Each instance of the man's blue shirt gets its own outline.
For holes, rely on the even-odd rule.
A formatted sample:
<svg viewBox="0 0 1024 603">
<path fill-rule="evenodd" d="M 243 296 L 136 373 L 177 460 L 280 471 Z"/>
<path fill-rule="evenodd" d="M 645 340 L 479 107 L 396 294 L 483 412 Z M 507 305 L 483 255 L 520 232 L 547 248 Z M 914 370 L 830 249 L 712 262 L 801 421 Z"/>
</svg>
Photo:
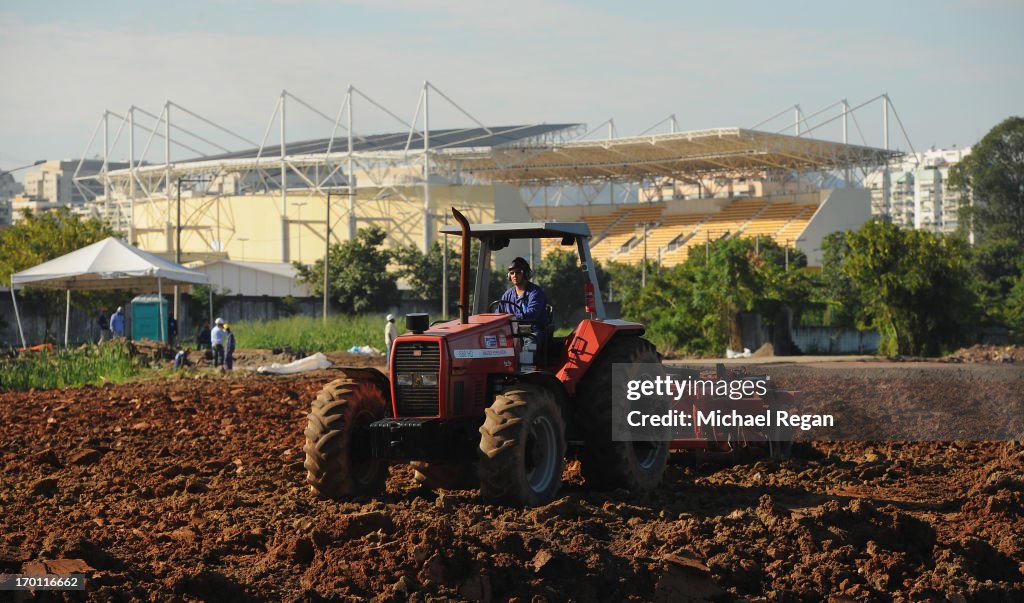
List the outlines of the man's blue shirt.
<svg viewBox="0 0 1024 603">
<path fill-rule="evenodd" d="M 117 312 L 111 317 L 110 326 L 113 333 L 119 336 L 123 336 L 125 329 L 125 319 L 122 313 Z"/>
<path fill-rule="evenodd" d="M 502 301 L 513 302 L 509 304 L 499 304 L 497 310 L 501 312 L 512 312 L 518 319 L 538 321 L 541 326 L 547 326 L 548 317 L 546 309 L 547 303 L 545 294 L 541 288 L 531 282 L 527 284 L 522 296 L 518 296 L 515 287 L 510 287 L 502 296 Z"/>
</svg>

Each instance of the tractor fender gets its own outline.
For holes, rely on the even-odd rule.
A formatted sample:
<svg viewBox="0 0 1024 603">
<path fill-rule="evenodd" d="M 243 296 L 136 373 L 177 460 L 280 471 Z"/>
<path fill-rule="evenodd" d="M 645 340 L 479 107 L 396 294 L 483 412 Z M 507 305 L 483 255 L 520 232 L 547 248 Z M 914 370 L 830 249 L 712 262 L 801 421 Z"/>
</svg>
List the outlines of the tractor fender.
<svg viewBox="0 0 1024 603">
<path fill-rule="evenodd" d="M 533 371 L 518 375 L 518 381 L 533 384 L 544 388 L 552 393 L 558 406 L 562 412 L 563 417 L 569 418 L 570 407 L 569 404 L 570 396 L 564 385 L 557 377 L 554 373 L 543 371 Z"/>
<path fill-rule="evenodd" d="M 567 342 L 568 360 L 556 376 L 562 382 L 570 396 L 575 395 L 576 389 L 591 367 L 599 358 L 610 342 L 616 337 L 642 336 L 646 330 L 641 324 L 618 320 L 599 321 L 593 320 L 584 320 L 578 326 L 572 339 Z"/>
<path fill-rule="evenodd" d="M 379 388 L 383 393 L 389 409 L 391 408 L 391 390 L 388 376 L 376 368 L 368 367 L 336 366 L 330 368 L 339 371 L 349 378 L 355 380 L 363 380 L 371 382 Z"/>
</svg>

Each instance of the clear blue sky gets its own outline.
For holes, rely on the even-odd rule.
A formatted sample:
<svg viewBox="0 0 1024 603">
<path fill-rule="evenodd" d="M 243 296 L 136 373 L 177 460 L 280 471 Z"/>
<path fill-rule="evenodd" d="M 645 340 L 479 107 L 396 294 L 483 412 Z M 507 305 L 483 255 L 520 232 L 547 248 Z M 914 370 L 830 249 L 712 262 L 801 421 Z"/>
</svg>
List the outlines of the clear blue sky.
<svg viewBox="0 0 1024 603">
<path fill-rule="evenodd" d="M 619 135 L 637 134 L 674 112 L 682 130 L 730 126 L 749 127 L 796 103 L 808 114 L 846 97 L 853 106 L 887 91 L 915 149 L 972 144 L 1004 117 L 1024 114 L 1024 5 L 1020 0 L 934 0 L 930 2 L 650 2 L 523 0 L 515 3 L 454 0 L 208 0 L 82 2 L 9 0 L 0 4 L 0 169 L 10 169 L 39 159 L 80 158 L 104 109 L 123 113 L 133 104 L 157 114 L 169 99 L 255 140 L 261 139 L 282 88 L 330 115 L 336 115 L 350 83 L 410 121 L 424 80 L 431 82 L 485 124 L 580 122 L 593 126 L 613 117 Z M 289 139 L 329 136 L 331 125 L 295 103 L 289 105 Z M 356 131 L 364 134 L 401 130 L 401 126 L 365 103 L 356 106 Z M 881 104 L 877 102 L 856 113 L 866 144 L 881 146 Z M 431 103 L 432 127 L 469 126 L 470 122 L 438 98 Z M 893 120 L 891 145 L 906 150 L 909 146 Z M 838 121 L 815 132 L 821 137 L 839 139 Z M 780 130 L 793 115 L 789 112 L 761 129 Z M 162 160 L 162 143 L 154 141 L 150 159 Z M 202 132 L 197 121 L 179 122 Z M 851 122 L 852 142 L 862 142 Z"/>
</svg>

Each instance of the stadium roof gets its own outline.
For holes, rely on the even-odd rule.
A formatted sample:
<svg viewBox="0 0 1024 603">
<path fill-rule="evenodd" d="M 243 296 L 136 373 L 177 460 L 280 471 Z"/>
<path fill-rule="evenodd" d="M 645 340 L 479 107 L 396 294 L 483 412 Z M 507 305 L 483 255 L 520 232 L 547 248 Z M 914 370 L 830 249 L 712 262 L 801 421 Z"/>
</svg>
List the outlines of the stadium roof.
<svg viewBox="0 0 1024 603">
<path fill-rule="evenodd" d="M 436 158 L 437 162 L 452 161 L 462 170 L 486 180 L 519 184 L 569 182 L 608 179 L 637 181 L 655 177 L 687 178 L 714 173 L 754 173 L 766 170 L 821 171 L 853 166 L 880 166 L 902 153 L 881 149 L 808 138 L 736 128 L 716 129 L 611 139 L 601 141 L 583 140 L 543 146 L 492 149 L 488 152 L 443 155 Z"/>
<path fill-rule="evenodd" d="M 433 151 L 443 151 L 447 149 L 498 148 L 510 145 L 527 144 L 555 133 L 582 127 L 578 124 L 542 124 L 538 125 L 503 126 L 484 128 L 445 129 L 429 130 L 429 148 Z M 393 133 L 353 137 L 353 153 L 405 152 L 422 153 L 426 141 L 421 131 L 411 132 Z M 306 155 L 323 155 L 327 153 L 348 153 L 347 137 L 336 137 L 297 142 L 287 143 L 285 149 L 287 156 Z M 258 149 L 253 149 L 199 158 L 194 161 L 264 157 L 268 158 L 280 158 L 280 145 L 264 147 L 261 154 Z"/>
<path fill-rule="evenodd" d="M 766 170 L 825 171 L 854 167 L 873 168 L 903 154 L 895 151 L 740 128 L 726 128 L 597 140 L 566 140 L 583 129 L 578 123 L 430 130 L 428 150 L 435 170 L 465 174 L 474 180 L 519 185 L 552 184 L 573 184 L 605 180 L 638 181 L 657 178 L 693 179 L 715 174 L 757 174 Z M 200 171 L 238 171 L 273 168 L 281 163 L 279 146 L 195 158 L 170 164 L 146 164 L 132 168 L 138 173 L 152 172 L 161 175 L 168 171 L 172 178 Z M 358 160 L 407 160 L 423 155 L 426 140 L 421 131 L 414 131 L 353 138 L 352 157 Z M 343 137 L 287 143 L 285 160 L 292 169 L 337 162 L 348 157 L 348 140 Z M 111 178 L 128 178 L 129 169 L 110 171 Z"/>
</svg>

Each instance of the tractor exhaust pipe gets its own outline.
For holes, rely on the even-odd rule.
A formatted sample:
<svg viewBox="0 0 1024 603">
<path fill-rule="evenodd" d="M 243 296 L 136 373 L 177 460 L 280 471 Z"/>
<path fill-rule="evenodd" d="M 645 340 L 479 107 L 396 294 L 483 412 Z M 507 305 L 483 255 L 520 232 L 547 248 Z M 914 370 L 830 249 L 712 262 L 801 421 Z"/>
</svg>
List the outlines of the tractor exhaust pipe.
<svg viewBox="0 0 1024 603">
<path fill-rule="evenodd" d="M 467 218 L 460 212 L 456 208 L 452 207 L 452 212 L 454 217 L 461 227 L 461 242 L 460 285 L 459 302 L 458 307 L 460 324 L 464 324 L 468 323 L 469 310 L 468 306 L 469 302 L 469 266 L 471 250 L 470 239 L 470 227 Z"/>
</svg>

